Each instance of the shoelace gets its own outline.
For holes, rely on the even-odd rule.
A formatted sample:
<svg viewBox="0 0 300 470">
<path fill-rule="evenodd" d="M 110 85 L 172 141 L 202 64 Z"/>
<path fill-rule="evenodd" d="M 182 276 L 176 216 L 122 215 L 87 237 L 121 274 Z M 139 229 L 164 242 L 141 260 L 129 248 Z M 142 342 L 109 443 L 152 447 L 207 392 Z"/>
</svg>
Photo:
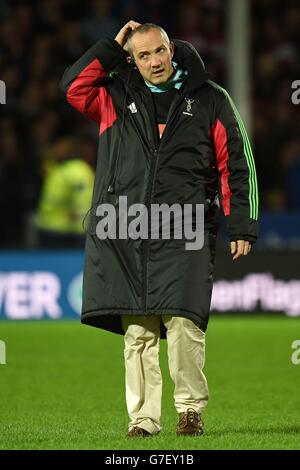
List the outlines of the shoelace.
<svg viewBox="0 0 300 470">
<path fill-rule="evenodd" d="M 197 423 L 199 420 L 199 419 L 196 413 L 192 410 L 188 410 L 187 412 L 182 415 L 180 421 L 180 425 L 184 424 L 186 426 L 190 421 L 190 423 L 194 423 L 194 419 Z"/>
<path fill-rule="evenodd" d="M 193 411 L 188 411 L 187 414 L 187 421 L 193 423 L 195 419 L 196 423 L 199 421 L 199 418 L 197 414 Z"/>
</svg>

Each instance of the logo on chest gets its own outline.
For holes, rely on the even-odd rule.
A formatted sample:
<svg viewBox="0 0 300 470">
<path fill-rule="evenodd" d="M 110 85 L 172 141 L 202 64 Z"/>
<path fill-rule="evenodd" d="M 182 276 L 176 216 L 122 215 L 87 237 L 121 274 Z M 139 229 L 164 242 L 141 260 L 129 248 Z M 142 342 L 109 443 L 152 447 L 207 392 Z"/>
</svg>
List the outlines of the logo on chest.
<svg viewBox="0 0 300 470">
<path fill-rule="evenodd" d="M 185 100 L 187 104 L 186 106 L 186 110 L 182 112 L 184 113 L 183 114 L 191 116 L 193 116 L 193 114 L 191 112 L 192 108 L 192 104 L 193 104 L 195 100 L 193 99 L 187 98 L 186 96 Z"/>
</svg>

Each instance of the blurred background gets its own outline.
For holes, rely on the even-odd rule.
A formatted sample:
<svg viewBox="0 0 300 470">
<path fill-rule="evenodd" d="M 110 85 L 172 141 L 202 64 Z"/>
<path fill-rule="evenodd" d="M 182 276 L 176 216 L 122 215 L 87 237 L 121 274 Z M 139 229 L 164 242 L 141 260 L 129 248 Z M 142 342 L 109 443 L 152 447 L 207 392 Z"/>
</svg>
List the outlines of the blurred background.
<svg viewBox="0 0 300 470">
<path fill-rule="evenodd" d="M 84 118 L 68 105 L 60 93 L 58 84 L 66 67 L 76 61 L 82 53 L 102 36 L 114 37 L 122 26 L 130 19 L 161 24 L 172 38 L 179 38 L 193 43 L 216 81 L 230 92 L 245 122 L 250 138 L 256 163 L 260 198 L 260 238 L 250 259 L 233 266 L 227 254 L 228 246 L 223 221 L 219 238 L 219 260 L 216 265 L 216 281 L 245 280 L 254 273 L 258 291 L 257 309 L 263 304 L 261 297 L 265 291 L 267 279 L 272 283 L 271 296 L 279 309 L 293 296 L 300 296 L 299 278 L 300 240 L 300 106 L 292 101 L 292 83 L 300 77 L 300 10 L 298 0 L 191 0 L 179 1 L 143 0 L 88 0 L 81 2 L 70 0 L 46 0 L 34 1 L 0 0 L 0 79 L 6 84 L 6 104 L 0 104 L 0 203 L 1 225 L 0 233 L 1 271 L 7 277 L 9 272 L 27 272 L 29 277 L 32 269 L 49 270 L 49 259 L 43 258 L 42 249 L 76 249 L 78 257 L 70 274 L 72 280 L 80 271 L 84 241 L 82 221 L 89 208 L 96 161 L 98 126 Z M 241 309 L 246 301 L 232 286 L 233 300 L 220 301 L 216 296 L 213 305 L 234 305 L 230 310 Z M 20 289 L 23 281 L 12 278 L 12 283 Z M 60 255 L 52 270 L 59 270 Z M 20 261 L 20 253 L 26 257 L 24 266 Z M 300 306 L 293 309 L 294 315 L 300 314 Z M 2 306 L 2 313 L 8 310 Z"/>
</svg>

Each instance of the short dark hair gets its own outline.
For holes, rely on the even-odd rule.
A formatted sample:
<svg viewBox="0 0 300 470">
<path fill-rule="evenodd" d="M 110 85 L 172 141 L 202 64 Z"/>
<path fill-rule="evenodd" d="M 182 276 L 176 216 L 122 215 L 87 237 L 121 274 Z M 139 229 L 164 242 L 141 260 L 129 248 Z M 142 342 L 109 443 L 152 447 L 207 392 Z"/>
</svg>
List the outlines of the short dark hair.
<svg viewBox="0 0 300 470">
<path fill-rule="evenodd" d="M 141 25 L 140 25 L 131 31 L 128 36 L 127 41 L 128 51 L 131 57 L 134 58 L 131 43 L 132 36 L 137 33 L 145 33 L 151 30 L 151 29 L 155 29 L 159 30 L 162 34 L 168 45 L 169 43 L 170 45 L 170 41 L 168 36 L 166 32 L 161 26 L 151 23 L 145 23 Z"/>
</svg>

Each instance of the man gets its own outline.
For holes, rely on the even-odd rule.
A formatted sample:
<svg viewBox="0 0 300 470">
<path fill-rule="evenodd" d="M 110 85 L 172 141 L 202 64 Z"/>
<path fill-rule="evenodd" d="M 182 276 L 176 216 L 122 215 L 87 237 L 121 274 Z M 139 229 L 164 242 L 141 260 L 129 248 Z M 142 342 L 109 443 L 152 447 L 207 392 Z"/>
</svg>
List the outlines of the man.
<svg viewBox="0 0 300 470">
<path fill-rule="evenodd" d="M 92 194 L 92 187 L 94 180 L 94 173 L 91 159 L 88 153 L 80 152 L 80 146 L 86 144 L 82 138 L 75 141 L 68 136 L 62 136 L 54 142 L 51 149 L 49 161 L 42 188 L 36 220 L 38 230 L 40 247 L 45 248 L 82 248 L 84 245 L 84 232 L 82 224 L 82 220 L 87 211 L 90 206 Z"/>
<path fill-rule="evenodd" d="M 202 435 L 203 429 L 202 414 L 208 400 L 207 382 L 203 372 L 205 352 L 205 333 L 208 321 L 212 287 L 212 279 L 219 207 L 218 200 L 219 192 L 227 222 L 233 260 L 248 254 L 257 237 L 257 187 L 254 161 L 244 126 L 227 92 L 211 81 L 198 54 L 191 44 L 177 40 L 171 41 L 160 26 L 129 21 L 113 39 L 101 39 L 65 72 L 61 83 L 68 101 L 78 110 L 99 124 L 99 152 L 92 207 L 89 216 L 84 272 L 82 322 L 125 335 L 126 400 L 130 419 L 128 437 L 147 436 L 159 433 L 160 429 L 162 379 L 158 359 L 160 338 L 167 338 L 170 373 L 175 385 L 174 397 L 178 418 L 177 435 Z M 185 240 L 176 238 L 135 237 L 100 237 L 97 223 L 100 205 L 107 202 L 120 209 L 120 195 L 126 195 L 128 207 L 134 204 L 143 204 L 148 210 L 155 204 L 193 204 L 192 219 L 195 223 L 194 205 L 204 205 L 204 241 L 202 249 L 186 251 Z"/>
</svg>

